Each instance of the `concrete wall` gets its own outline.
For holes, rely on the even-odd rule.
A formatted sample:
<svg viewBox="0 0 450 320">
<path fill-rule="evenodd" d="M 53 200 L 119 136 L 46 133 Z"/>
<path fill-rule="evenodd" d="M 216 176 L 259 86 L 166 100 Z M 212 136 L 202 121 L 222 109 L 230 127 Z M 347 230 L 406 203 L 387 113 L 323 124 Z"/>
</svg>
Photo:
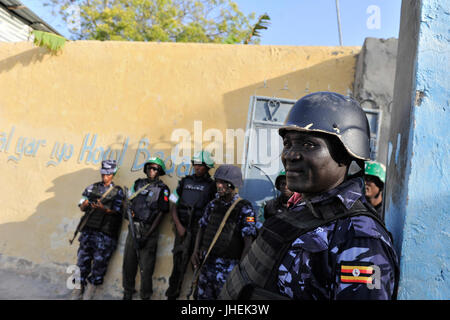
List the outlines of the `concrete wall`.
<svg viewBox="0 0 450 320">
<path fill-rule="evenodd" d="M 377 133 L 377 152 L 375 160 L 386 164 L 393 98 L 396 67 L 397 52 L 398 40 L 394 38 L 386 39 L 366 38 L 363 46 L 357 60 L 355 75 L 354 91 L 353 92 L 354 98 L 358 100 L 363 108 L 372 109 L 379 112 L 379 129 L 374 131 Z"/>
<path fill-rule="evenodd" d="M 399 299 L 450 299 L 449 250 L 450 246 L 449 219 L 450 188 L 449 169 L 450 158 L 449 153 L 450 113 L 448 96 L 449 88 L 449 35 L 448 31 L 450 7 L 450 1 L 423 0 L 421 1 L 403 1 L 398 51 L 397 67 L 388 156 L 386 219 L 387 224 L 394 234 L 397 249 L 401 252 L 401 278 L 399 292 Z"/>
<path fill-rule="evenodd" d="M 69 246 L 68 242 L 81 215 L 77 205 L 84 187 L 100 179 L 99 167 L 102 156 L 119 160 L 121 167 L 115 183 L 130 186 L 137 177 L 143 177 L 142 166 L 147 158 L 154 155 L 163 156 L 170 174 L 163 179 L 173 191 L 181 176 L 187 173 L 188 167 L 170 164 L 171 149 L 180 141 L 171 141 L 173 129 L 182 128 L 193 134 L 194 120 L 201 121 L 200 137 L 207 129 L 216 129 L 225 136 L 225 129 L 246 129 L 249 100 L 252 95 L 298 99 L 306 93 L 321 90 L 331 90 L 346 94 L 352 90 L 356 55 L 361 47 L 314 47 L 262 46 L 79 41 L 67 43 L 61 54 L 53 55 L 28 43 L 0 44 L 0 177 L 0 200 L 2 204 L 0 219 L 0 268 L 35 277 L 48 282 L 55 295 L 65 297 L 68 292 L 66 288 L 67 268 L 76 262 L 77 245 Z M 154 299 L 163 298 L 172 266 L 171 253 L 173 238 L 171 219 L 166 216 L 161 227 L 157 264 L 154 275 Z M 112 259 L 101 298 L 121 298 L 121 270 L 124 240 L 127 232 L 124 224 L 118 249 Z M 237 154 L 236 161 L 242 159 L 242 154 Z"/>
</svg>

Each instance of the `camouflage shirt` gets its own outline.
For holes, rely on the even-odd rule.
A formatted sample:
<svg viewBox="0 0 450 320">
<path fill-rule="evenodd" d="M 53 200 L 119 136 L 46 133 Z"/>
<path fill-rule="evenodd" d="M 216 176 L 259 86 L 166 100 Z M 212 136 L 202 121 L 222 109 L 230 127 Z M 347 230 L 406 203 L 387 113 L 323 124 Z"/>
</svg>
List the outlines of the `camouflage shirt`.
<svg viewBox="0 0 450 320">
<path fill-rule="evenodd" d="M 398 259 L 388 233 L 373 219 L 367 216 L 356 216 L 338 220 L 302 235 L 293 242 L 288 252 L 283 259 L 278 270 L 278 285 L 280 293 L 294 299 L 310 300 L 333 299 L 392 299 L 398 265 Z M 311 203 L 318 203 L 336 196 L 349 210 L 358 199 L 366 203 L 363 193 L 364 181 L 360 178 L 355 178 L 345 182 L 336 188 L 312 199 Z M 302 211 L 306 205 L 304 201 L 300 201 L 289 209 L 293 211 Z"/>
</svg>

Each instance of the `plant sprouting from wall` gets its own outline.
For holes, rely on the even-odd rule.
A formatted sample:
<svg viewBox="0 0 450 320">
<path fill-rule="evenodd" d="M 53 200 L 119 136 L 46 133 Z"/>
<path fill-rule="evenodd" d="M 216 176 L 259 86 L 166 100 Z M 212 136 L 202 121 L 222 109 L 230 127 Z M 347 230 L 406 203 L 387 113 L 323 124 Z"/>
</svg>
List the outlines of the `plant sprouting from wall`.
<svg viewBox="0 0 450 320">
<path fill-rule="evenodd" d="M 47 48 L 49 50 L 53 53 L 56 53 L 64 47 L 66 40 L 64 37 L 51 33 L 36 30 L 32 30 L 32 34 L 34 37 L 34 44 L 38 46 Z"/>
</svg>

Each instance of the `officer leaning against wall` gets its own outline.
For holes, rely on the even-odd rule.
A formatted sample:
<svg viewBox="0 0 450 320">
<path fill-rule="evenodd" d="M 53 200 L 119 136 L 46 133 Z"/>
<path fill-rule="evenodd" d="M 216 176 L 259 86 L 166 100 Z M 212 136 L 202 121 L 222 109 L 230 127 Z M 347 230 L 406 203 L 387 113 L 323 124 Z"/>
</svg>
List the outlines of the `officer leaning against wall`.
<svg viewBox="0 0 450 320">
<path fill-rule="evenodd" d="M 74 299 L 93 299 L 96 290 L 103 282 L 110 259 L 117 246 L 117 241 L 121 226 L 122 218 L 121 211 L 124 195 L 122 188 L 113 184 L 112 180 L 117 170 L 117 165 L 115 160 L 106 160 L 102 162 L 101 172 L 102 181 L 93 184 L 87 187 L 82 194 L 82 198 L 79 205 L 81 211 L 86 212 L 84 218 L 86 218 L 84 226 L 81 230 L 81 234 L 79 238 L 80 244 L 77 255 L 77 265 L 80 269 L 81 290 L 74 289 Z"/>
<path fill-rule="evenodd" d="M 123 276 L 124 300 L 130 300 L 135 290 L 135 280 L 138 268 L 144 267 L 141 271 L 141 277 L 140 296 L 142 300 L 149 300 L 153 292 L 152 279 L 156 258 L 157 245 L 159 234 L 158 227 L 161 221 L 163 214 L 169 212 L 169 188 L 158 177 L 165 175 L 165 164 L 160 158 L 151 158 L 144 166 L 144 172 L 148 177 L 144 179 L 137 179 L 134 184 L 130 192 L 134 197 L 131 201 L 131 209 L 134 217 L 136 235 L 139 235 L 139 247 L 140 261 L 138 261 L 134 242 L 130 231 L 128 233 L 125 246 L 123 265 Z"/>
<path fill-rule="evenodd" d="M 198 221 L 202 217 L 205 206 L 214 198 L 216 191 L 216 186 L 209 173 L 209 170 L 214 167 L 214 163 L 209 152 L 205 151 L 201 151 L 194 155 L 191 161 L 194 168 L 194 174 L 185 177 L 181 179 L 175 192 L 171 195 L 170 200 L 177 204 L 171 207 L 172 218 L 175 226 L 175 240 L 173 250 L 173 266 L 172 273 L 169 279 L 169 286 L 166 292 L 167 300 L 174 300 L 179 296 L 182 285 L 185 272 L 194 248 L 195 241 L 199 226 Z"/>
<path fill-rule="evenodd" d="M 370 204 L 374 207 L 377 212 L 379 217 L 384 220 L 383 207 L 383 192 L 385 180 L 386 173 L 385 166 L 381 163 L 374 161 L 366 161 L 365 166 L 365 173 L 364 177 L 365 181 L 365 195 Z"/>
<path fill-rule="evenodd" d="M 282 162 L 286 170 L 288 188 L 295 192 L 288 204 L 289 210 L 266 221 L 259 236 L 253 243 L 246 257 L 230 274 L 220 295 L 221 299 L 281 299 L 318 300 L 391 299 L 395 298 L 398 279 L 398 261 L 390 235 L 372 207 L 368 205 L 364 195 L 363 170 L 353 177 L 346 177 L 350 164 L 353 160 L 363 169 L 364 161 L 369 159 L 369 126 L 366 116 L 357 101 L 333 92 L 318 92 L 303 97 L 291 108 L 284 125 L 278 130 L 283 140 Z"/>
<path fill-rule="evenodd" d="M 256 235 L 255 213 L 250 202 L 239 197 L 237 189 L 243 185 L 241 169 L 232 165 L 221 165 L 214 174 L 217 190 L 216 198 L 209 202 L 199 223 L 200 228 L 197 235 L 194 252 L 191 259 L 195 269 L 199 268 L 198 286 L 198 292 L 195 297 L 200 300 L 216 300 L 229 273 L 249 249 L 251 243 Z M 220 233 L 220 225 L 228 211 L 229 217 Z M 217 241 L 213 243 L 216 233 L 218 236 Z M 205 257 L 210 247 L 212 248 L 209 255 Z"/>
</svg>

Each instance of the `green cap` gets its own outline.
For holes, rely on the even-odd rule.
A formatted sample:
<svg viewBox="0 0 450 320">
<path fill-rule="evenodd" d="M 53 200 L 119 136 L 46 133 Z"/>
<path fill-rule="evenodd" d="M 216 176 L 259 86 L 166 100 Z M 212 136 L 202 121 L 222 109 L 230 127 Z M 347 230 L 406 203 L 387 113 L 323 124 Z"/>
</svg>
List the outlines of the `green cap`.
<svg viewBox="0 0 450 320">
<path fill-rule="evenodd" d="M 152 163 L 155 164 L 159 165 L 161 169 L 160 173 L 160 177 L 161 176 L 165 175 L 165 172 L 166 168 L 164 163 L 160 158 L 156 157 L 152 157 L 145 163 L 144 168 L 144 172 L 146 173 L 147 166 Z"/>
<path fill-rule="evenodd" d="M 365 175 L 371 175 L 379 178 L 381 182 L 385 183 L 386 171 L 385 166 L 381 163 L 374 161 L 366 161 L 365 164 Z"/>
<path fill-rule="evenodd" d="M 285 170 L 281 170 L 278 175 L 275 181 L 275 186 L 279 191 L 279 182 L 281 177 L 285 177 L 286 176 L 286 172 Z"/>
<path fill-rule="evenodd" d="M 197 152 L 192 158 L 192 160 L 191 160 L 193 164 L 204 164 L 209 168 L 213 168 L 214 166 L 214 162 L 212 159 L 211 154 L 207 151 L 199 151 L 201 152 Z"/>
</svg>

